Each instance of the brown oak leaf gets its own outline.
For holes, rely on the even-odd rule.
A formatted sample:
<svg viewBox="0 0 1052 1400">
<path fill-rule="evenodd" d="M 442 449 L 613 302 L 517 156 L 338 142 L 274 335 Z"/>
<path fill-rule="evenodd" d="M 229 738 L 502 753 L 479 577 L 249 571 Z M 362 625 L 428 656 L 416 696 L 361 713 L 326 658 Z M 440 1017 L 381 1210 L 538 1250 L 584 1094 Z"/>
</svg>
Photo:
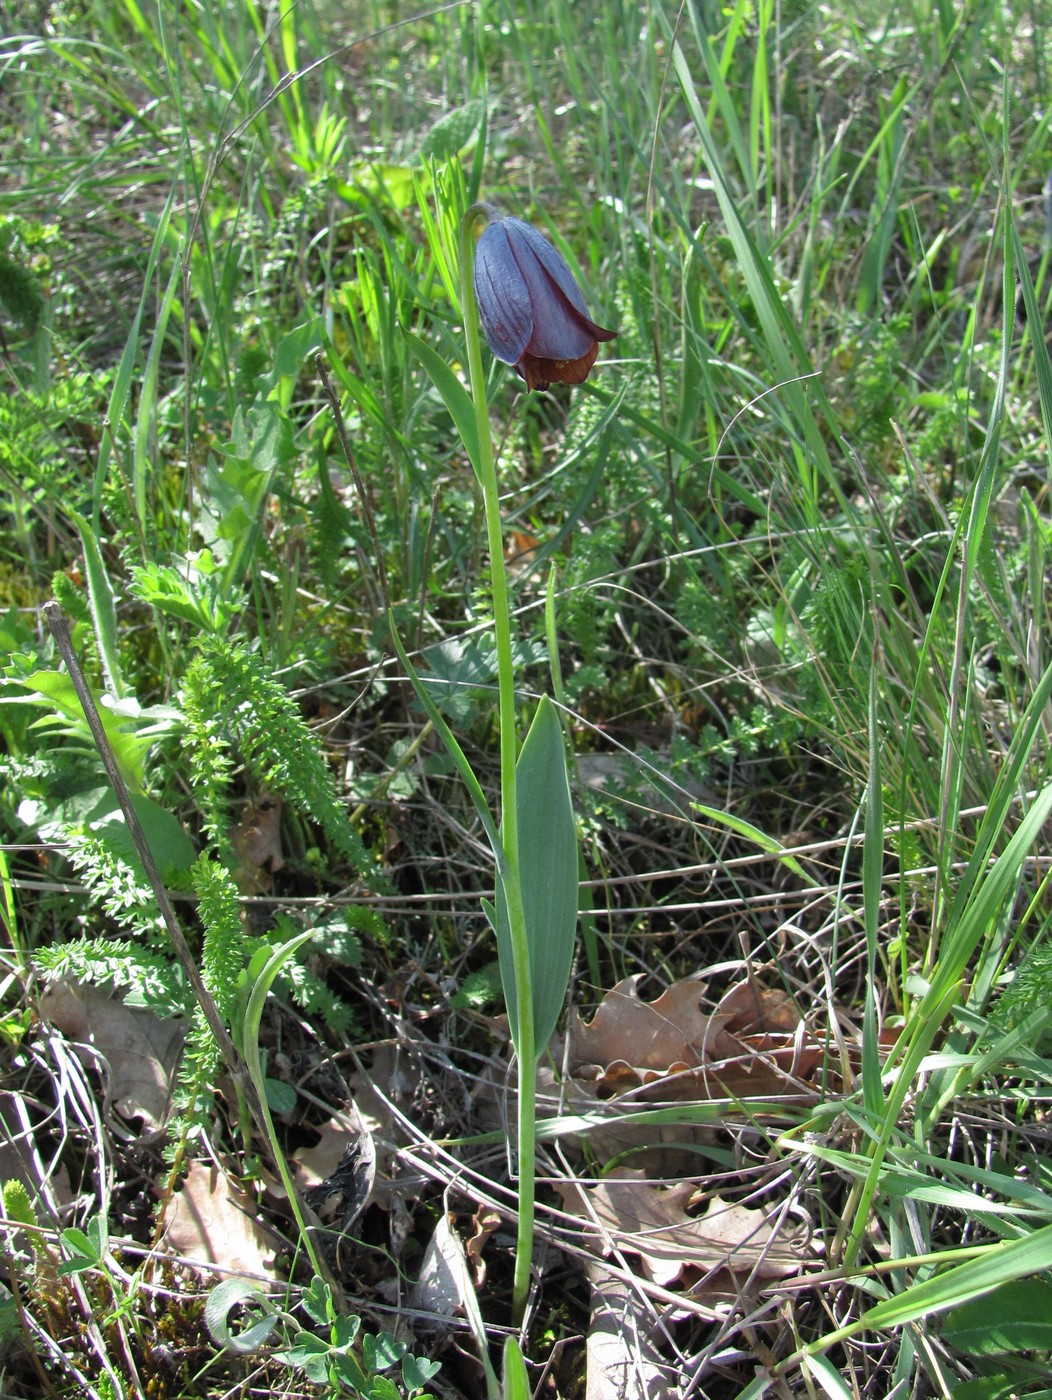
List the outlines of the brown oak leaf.
<svg viewBox="0 0 1052 1400">
<path fill-rule="evenodd" d="M 721 1268 L 761 1280 L 791 1276 L 807 1264 L 806 1233 L 796 1220 L 787 1228 L 776 1228 L 762 1211 L 725 1201 L 717 1195 L 711 1198 L 703 1216 L 688 1215 L 687 1208 L 696 1192 L 694 1182 L 686 1180 L 660 1187 L 645 1179 L 643 1173 L 622 1167 L 590 1187 L 571 1180 L 557 1185 L 568 1211 L 588 1221 L 584 1235 L 595 1252 L 607 1255 L 615 1248 L 638 1255 L 644 1275 L 665 1288 L 678 1280 L 686 1269 L 706 1275 Z"/>
<path fill-rule="evenodd" d="M 172 1195 L 165 1217 L 166 1225 L 165 1243 L 171 1250 L 203 1269 L 213 1264 L 235 1274 L 270 1277 L 274 1275 L 275 1242 L 255 1217 L 255 1208 L 251 1200 L 213 1165 L 194 1161 L 180 1189 Z"/>
<path fill-rule="evenodd" d="M 147 1130 L 156 1131 L 163 1127 L 169 1116 L 174 1077 L 185 1035 L 184 1021 L 161 1018 L 146 1008 L 130 1006 L 111 988 L 82 984 L 65 977 L 49 983 L 39 998 L 40 1017 L 58 1028 L 71 1041 L 92 1046 L 109 1070 L 108 1086 L 114 1109 L 125 1120 L 140 1120 Z M 89 1068 L 98 1067 L 94 1056 L 85 1061 Z"/>
</svg>

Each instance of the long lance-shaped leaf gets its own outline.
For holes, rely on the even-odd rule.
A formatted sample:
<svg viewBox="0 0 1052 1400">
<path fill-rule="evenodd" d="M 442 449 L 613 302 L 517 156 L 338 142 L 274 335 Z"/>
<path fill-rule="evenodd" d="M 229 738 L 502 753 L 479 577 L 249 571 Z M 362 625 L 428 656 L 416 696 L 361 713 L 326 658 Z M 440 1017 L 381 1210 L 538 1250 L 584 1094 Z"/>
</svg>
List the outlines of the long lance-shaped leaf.
<svg viewBox="0 0 1052 1400">
<path fill-rule="evenodd" d="M 442 398 L 464 443 L 477 476 L 479 471 L 479 438 L 475 417 L 475 409 L 470 395 L 448 363 L 427 342 L 403 328 L 402 334 L 406 342 L 423 365 Z"/>
<path fill-rule="evenodd" d="M 89 597 L 89 606 L 100 657 L 108 686 L 113 695 L 122 700 L 127 693 L 120 658 L 115 592 L 104 562 L 96 531 L 92 525 L 75 510 L 69 509 L 68 513 L 79 532 L 83 549 Z"/>
<path fill-rule="evenodd" d="M 565 998 L 576 937 L 579 869 L 576 831 L 569 788 L 562 732 L 554 705 L 548 697 L 542 697 L 518 760 L 517 804 L 519 819 L 519 851 L 522 894 L 530 956 L 530 978 L 533 994 L 535 1044 L 538 1055 L 550 1039 Z M 509 925 L 502 881 L 498 878 L 496 929 L 502 980 L 510 1019 L 513 1042 L 517 1043 L 517 1007 Z"/>
<path fill-rule="evenodd" d="M 1021 1238 L 994 1244 L 982 1255 L 915 1284 L 901 1292 L 879 1302 L 865 1312 L 851 1330 L 875 1330 L 898 1326 L 962 1304 L 1007 1282 L 1046 1270 L 1052 1254 L 1052 1225 L 1047 1225 Z M 826 1336 L 822 1344 L 824 1350 L 833 1338 Z"/>
<path fill-rule="evenodd" d="M 242 1052 L 248 1073 L 257 1096 L 267 1137 L 304 1245 L 316 1274 L 331 1283 L 333 1279 L 314 1243 L 297 1189 L 276 1132 L 266 1097 L 265 1079 L 259 1049 L 259 1028 L 265 1003 L 272 984 L 289 958 L 314 936 L 314 930 L 307 930 L 274 949 L 261 968 L 250 967 L 249 976 L 256 972 L 241 1026 Z"/>
<path fill-rule="evenodd" d="M 124 419 L 131 396 L 135 367 L 139 354 L 139 336 L 145 312 L 152 302 L 154 274 L 164 249 L 168 226 L 174 205 L 176 192 L 174 187 L 157 222 L 143 279 L 143 291 L 113 381 L 96 464 L 92 493 L 93 507 L 92 526 L 97 533 L 101 530 L 101 510 L 104 497 L 103 486 L 113 452 L 116 435 Z"/>
</svg>

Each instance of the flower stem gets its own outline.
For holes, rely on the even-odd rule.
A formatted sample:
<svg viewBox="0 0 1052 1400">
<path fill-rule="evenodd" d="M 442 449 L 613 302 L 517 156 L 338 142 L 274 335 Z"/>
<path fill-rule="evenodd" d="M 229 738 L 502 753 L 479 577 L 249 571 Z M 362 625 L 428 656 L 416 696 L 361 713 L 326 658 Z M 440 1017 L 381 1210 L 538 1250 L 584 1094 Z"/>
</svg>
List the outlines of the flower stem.
<svg viewBox="0 0 1052 1400">
<path fill-rule="evenodd" d="M 478 442 L 477 471 L 483 494 L 490 568 L 498 678 L 501 790 L 501 850 L 495 852 L 508 915 L 517 1026 L 514 1047 L 517 1062 L 519 1209 L 512 1310 L 514 1324 L 521 1323 L 528 1299 L 534 1230 L 536 1055 L 529 943 L 524 908 L 519 855 L 516 768 L 519 747 L 516 726 L 515 684 L 510 611 L 504 558 L 498 483 L 482 362 L 478 314 L 473 282 L 474 230 L 479 220 L 488 216 L 487 206 L 475 203 L 466 211 L 461 226 L 460 255 L 461 299 L 469 374 Z"/>
</svg>

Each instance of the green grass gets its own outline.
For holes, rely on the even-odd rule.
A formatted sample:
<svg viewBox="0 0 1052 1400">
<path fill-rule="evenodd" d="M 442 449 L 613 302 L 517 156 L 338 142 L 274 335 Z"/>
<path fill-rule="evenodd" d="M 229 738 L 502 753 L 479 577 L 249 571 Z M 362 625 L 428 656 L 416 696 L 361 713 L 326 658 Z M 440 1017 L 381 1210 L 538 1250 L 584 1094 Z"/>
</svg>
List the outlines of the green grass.
<svg viewBox="0 0 1052 1400">
<path fill-rule="evenodd" d="M 1052 1080 L 1048 884 L 1052 367 L 1049 362 L 1048 4 L 855 4 L 490 0 L 430 8 L 307 0 L 291 8 L 85 2 L 0 8 L 0 351 L 0 756 L 2 1124 L 21 1154 L 64 1166 L 69 1193 L 37 1171 L 4 1197 L 10 1277 L 3 1394 L 215 1398 L 249 1382 L 292 1396 L 307 1384 L 289 1353 L 311 1318 L 337 1351 L 361 1315 L 371 1340 L 415 1322 L 406 1300 L 449 1186 L 462 1234 L 481 1201 L 515 1206 L 482 1077 L 505 1074 L 492 940 L 479 904 L 494 889 L 484 830 L 387 640 L 388 602 L 412 659 L 496 806 L 497 751 L 486 537 L 466 415 L 452 414 L 430 371 L 466 374 L 456 263 L 459 216 L 480 195 L 535 223 L 561 247 L 599 323 L 620 328 L 585 387 L 527 397 L 503 365 L 488 372 L 510 562 L 523 726 L 550 681 L 554 633 L 587 880 L 573 1002 L 586 1019 L 620 978 L 640 975 L 644 999 L 699 973 L 707 1012 L 747 976 L 789 995 L 823 1054 L 808 1103 L 633 1102 L 635 1145 L 686 1144 L 673 1172 L 696 1176 L 700 1192 L 806 1220 L 814 1251 L 796 1279 L 731 1278 L 730 1302 L 680 1296 L 675 1324 L 657 1325 L 668 1294 L 639 1285 L 672 1395 L 1002 1396 L 1047 1393 L 1052 1186 L 1042 1134 Z M 325 926 L 281 975 L 263 1017 L 263 1081 L 400 1042 L 414 1088 L 405 1112 L 432 1174 L 398 1222 L 373 1206 L 313 1314 L 292 1311 L 311 1274 L 294 1258 L 298 1225 L 263 1184 L 316 1135 L 328 1112 L 301 1096 L 267 1136 L 197 1039 L 169 1136 L 133 1149 L 102 1088 L 35 1017 L 43 981 L 80 964 L 157 1004 L 182 994 L 153 898 L 39 609 L 61 602 L 131 792 L 192 948 L 237 1040 L 264 952 Z M 291 1241 L 261 1306 L 285 1310 L 254 1357 L 201 1344 L 201 1282 L 150 1258 L 159 1183 L 207 1142 Z M 532 1387 L 550 1359 L 552 1394 L 582 1395 L 589 1306 L 576 1225 L 542 1178 L 602 1175 L 607 1107 L 571 1102 L 542 1124 L 537 1226 L 551 1250 L 523 1343 Z M 508 1321 L 513 1260 L 498 1231 L 472 1320 L 497 1359 Z M 246 803 L 281 798 L 278 868 L 254 867 L 236 843 Z M 453 1344 L 422 1329 L 403 1338 L 456 1395 L 479 1391 Z M 222 929 L 197 907 L 190 867 L 201 856 L 218 904 L 244 918 Z M 110 1241 L 76 1275 L 60 1274 L 63 1229 L 100 1240 Z M 362 500 L 321 386 L 318 355 L 339 393 Z"/>
</svg>

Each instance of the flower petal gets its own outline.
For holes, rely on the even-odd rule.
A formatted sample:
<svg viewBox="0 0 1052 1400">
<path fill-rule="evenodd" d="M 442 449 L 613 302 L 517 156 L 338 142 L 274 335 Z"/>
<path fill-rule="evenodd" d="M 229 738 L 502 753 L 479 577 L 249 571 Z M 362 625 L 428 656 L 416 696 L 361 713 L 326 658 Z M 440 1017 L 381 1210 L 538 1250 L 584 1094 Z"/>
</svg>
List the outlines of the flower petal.
<svg viewBox="0 0 1052 1400">
<path fill-rule="evenodd" d="M 572 360 L 537 357 L 527 351 L 515 367 L 526 381 L 527 389 L 547 389 L 552 382 L 568 384 L 579 384 L 585 381 L 596 359 L 598 352 L 598 344 L 593 340 L 588 351 L 583 356 Z"/>
<path fill-rule="evenodd" d="M 525 351 L 533 331 L 534 319 L 529 292 L 516 259 L 513 255 L 506 226 L 509 220 L 498 220 L 487 224 L 476 243 L 474 263 L 474 287 L 480 319 L 491 350 L 497 358 L 509 364 L 516 364 Z"/>
<path fill-rule="evenodd" d="M 616 338 L 616 332 L 606 330 L 590 319 L 583 296 L 568 266 L 556 248 L 534 228 L 523 221 L 509 218 L 506 222 L 514 227 L 509 244 L 520 263 L 534 308 L 534 332 L 528 347 L 529 352 L 542 357 L 561 358 L 580 358 L 584 348 L 571 355 L 571 338 L 583 347 L 579 332 L 586 334 L 589 340 L 602 341 Z M 553 306 L 543 317 L 538 309 L 541 296 L 541 286 L 527 271 L 528 262 L 516 242 L 519 237 L 525 243 L 542 271 L 546 292 L 562 310 L 562 320 Z M 573 333 L 567 328 L 572 324 Z"/>
<path fill-rule="evenodd" d="M 587 307 L 580 289 L 563 257 L 549 240 L 530 224 L 517 218 L 508 217 L 504 221 L 510 228 L 514 248 L 516 240 L 521 240 L 529 249 L 536 260 L 574 308 L 587 320 Z"/>
<path fill-rule="evenodd" d="M 509 218 L 504 221 L 507 231 L 509 249 L 516 262 L 529 298 L 532 315 L 532 333 L 525 348 L 533 355 L 553 359 L 576 359 L 585 353 L 594 339 L 583 298 L 567 266 L 555 248 L 531 226 L 520 220 Z"/>
</svg>

